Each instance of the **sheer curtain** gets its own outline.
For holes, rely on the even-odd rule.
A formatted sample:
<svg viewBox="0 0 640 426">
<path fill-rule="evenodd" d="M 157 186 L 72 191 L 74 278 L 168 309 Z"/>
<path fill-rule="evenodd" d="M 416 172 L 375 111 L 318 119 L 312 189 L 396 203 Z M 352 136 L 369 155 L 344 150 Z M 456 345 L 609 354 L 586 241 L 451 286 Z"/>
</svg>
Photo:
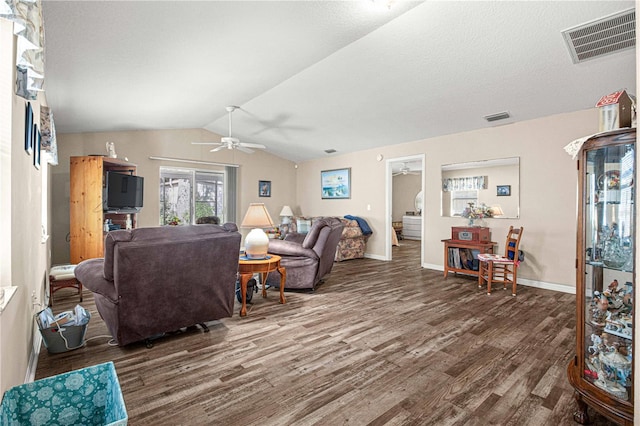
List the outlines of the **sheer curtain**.
<svg viewBox="0 0 640 426">
<path fill-rule="evenodd" d="M 447 192 L 456 191 L 464 191 L 473 190 L 486 189 L 486 176 L 473 176 L 471 177 L 451 178 L 443 179 L 442 183 L 442 187 L 443 191 Z"/>
<path fill-rule="evenodd" d="M 225 217 L 228 222 L 238 223 L 237 220 L 237 173 L 238 167 L 232 166 L 225 166 L 225 183 L 226 187 L 225 196 Z"/>
</svg>

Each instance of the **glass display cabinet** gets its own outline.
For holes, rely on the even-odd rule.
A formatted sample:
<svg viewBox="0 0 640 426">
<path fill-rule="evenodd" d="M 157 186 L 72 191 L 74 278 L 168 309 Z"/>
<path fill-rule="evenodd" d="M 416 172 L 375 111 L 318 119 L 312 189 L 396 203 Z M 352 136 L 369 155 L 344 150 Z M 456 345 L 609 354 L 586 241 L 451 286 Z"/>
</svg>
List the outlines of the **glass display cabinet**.
<svg viewBox="0 0 640 426">
<path fill-rule="evenodd" d="M 633 425 L 634 374 L 633 351 L 635 264 L 635 149 L 636 129 L 623 129 L 600 134 L 587 140 L 581 148 L 578 159 L 579 185 L 576 294 L 577 298 L 576 355 L 568 366 L 568 378 L 574 388 L 578 408 L 573 419 L 580 424 L 590 423 L 588 407 L 620 424 Z"/>
</svg>

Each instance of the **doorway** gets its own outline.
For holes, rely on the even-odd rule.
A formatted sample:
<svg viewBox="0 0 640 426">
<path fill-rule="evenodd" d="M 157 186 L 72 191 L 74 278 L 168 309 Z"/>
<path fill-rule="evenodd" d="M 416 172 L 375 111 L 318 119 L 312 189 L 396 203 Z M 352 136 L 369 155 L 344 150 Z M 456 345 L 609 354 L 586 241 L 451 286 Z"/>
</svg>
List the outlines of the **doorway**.
<svg viewBox="0 0 640 426">
<path fill-rule="evenodd" d="M 419 238 L 420 244 L 420 265 L 424 264 L 424 222 L 423 207 L 424 180 L 425 154 L 418 154 L 409 156 L 388 159 L 386 163 L 386 217 L 385 260 L 392 260 L 393 254 L 393 222 L 402 222 L 407 212 L 413 212 L 415 217 L 410 219 L 415 223 L 419 224 L 419 232 L 410 238 Z M 394 186 L 396 192 L 394 197 Z"/>
</svg>

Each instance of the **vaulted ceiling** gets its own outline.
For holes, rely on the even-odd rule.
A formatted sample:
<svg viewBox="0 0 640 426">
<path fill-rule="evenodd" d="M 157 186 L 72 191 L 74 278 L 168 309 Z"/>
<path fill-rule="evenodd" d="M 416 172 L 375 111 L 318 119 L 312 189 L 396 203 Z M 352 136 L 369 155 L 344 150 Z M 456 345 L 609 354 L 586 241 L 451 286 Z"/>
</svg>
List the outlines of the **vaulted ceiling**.
<svg viewBox="0 0 640 426">
<path fill-rule="evenodd" d="M 227 105 L 241 106 L 234 114 L 233 135 L 243 141 L 267 145 L 267 151 L 293 161 L 300 161 L 504 124 L 593 107 L 601 96 L 620 89 L 636 94 L 636 52 L 634 48 L 574 65 L 560 31 L 634 6 L 634 1 L 499 1 L 394 1 L 389 8 L 375 8 L 371 0 L 343 1 L 43 1 L 46 40 L 46 91 L 59 133 L 95 132 L 138 129 L 205 128 L 222 136 L 228 133 Z M 512 118 L 491 124 L 482 116 L 508 110 Z M 336 154 L 323 152 L 335 148 Z"/>
</svg>

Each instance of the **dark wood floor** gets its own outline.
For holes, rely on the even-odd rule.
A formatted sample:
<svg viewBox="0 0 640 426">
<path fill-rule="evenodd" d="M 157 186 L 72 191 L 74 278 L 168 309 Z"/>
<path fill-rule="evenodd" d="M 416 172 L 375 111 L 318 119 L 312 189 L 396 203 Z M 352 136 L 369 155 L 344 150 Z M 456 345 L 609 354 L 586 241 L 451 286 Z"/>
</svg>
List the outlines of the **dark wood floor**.
<svg viewBox="0 0 640 426">
<path fill-rule="evenodd" d="M 575 348 L 575 301 L 573 295 L 520 286 L 516 299 L 508 292 L 496 291 L 490 296 L 478 289 L 475 280 L 451 274 L 446 281 L 440 272 L 419 268 L 419 243 L 404 240 L 394 251 L 393 262 L 359 259 L 335 264 L 332 274 L 314 293 L 286 292 L 287 304 L 279 305 L 276 291 L 270 289 L 268 298 L 255 297 L 247 318 L 239 318 L 237 302 L 234 317 L 210 323 L 211 333 L 193 330 L 159 339 L 151 350 L 138 343 L 124 348 L 108 345 L 108 338 L 91 339 L 82 349 L 54 355 L 42 349 L 35 378 L 40 378 L 112 360 L 116 366 L 131 425 L 548 425 L 573 425 L 574 396 L 566 378 L 566 368 Z M 109 334 L 95 309 L 90 291 L 85 291 L 83 305 L 93 313 L 86 338 Z M 69 289 L 58 291 L 55 313 L 72 308 L 79 300 Z M 602 417 L 594 416 L 596 425 L 609 425 Z"/>
</svg>

